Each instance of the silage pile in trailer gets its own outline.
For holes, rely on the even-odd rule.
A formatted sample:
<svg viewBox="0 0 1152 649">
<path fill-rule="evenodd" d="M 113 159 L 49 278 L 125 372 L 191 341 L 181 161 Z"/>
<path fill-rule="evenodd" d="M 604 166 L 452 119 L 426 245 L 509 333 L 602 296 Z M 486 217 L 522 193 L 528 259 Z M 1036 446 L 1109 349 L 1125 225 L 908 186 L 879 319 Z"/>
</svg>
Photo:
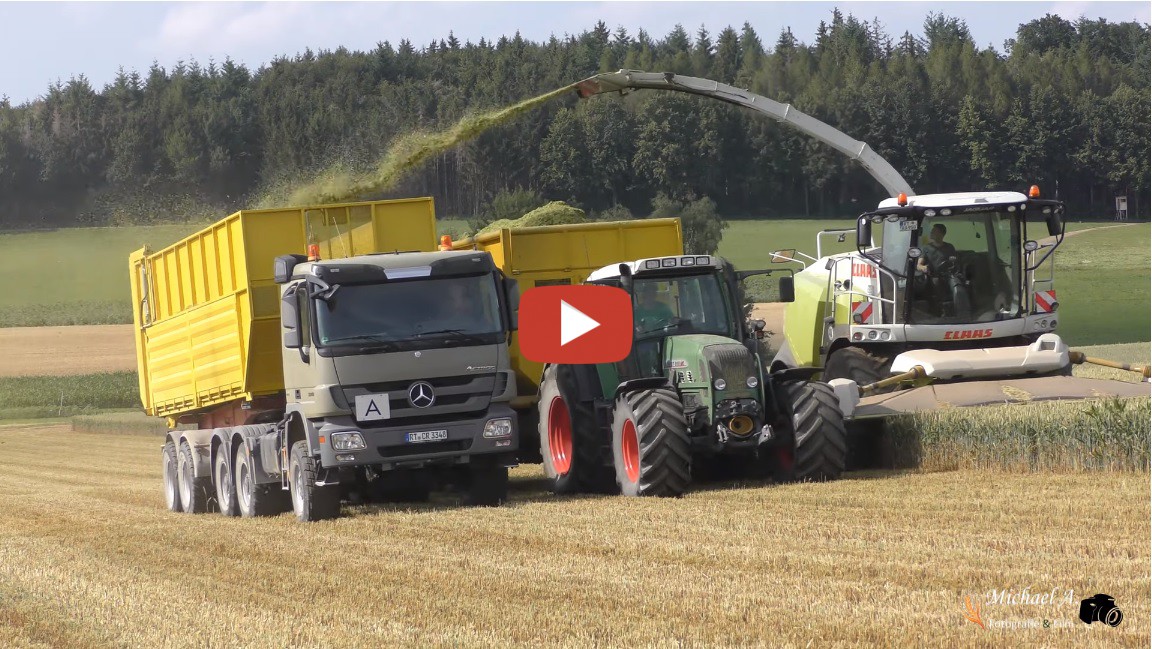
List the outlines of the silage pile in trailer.
<svg viewBox="0 0 1152 649">
<path fill-rule="evenodd" d="M 943 409 L 894 417 L 884 423 L 895 466 L 916 466 L 928 470 L 986 469 L 1016 471 L 1145 471 L 1149 469 L 1150 417 L 1150 398 L 1114 399 L 1032 403 L 988 407 Z"/>
<path fill-rule="evenodd" d="M 527 213 L 517 219 L 500 219 L 489 224 L 476 233 L 481 234 L 507 228 L 516 228 L 584 223 L 588 220 L 586 214 L 583 210 L 570 206 L 562 201 L 552 201 Z"/>
</svg>

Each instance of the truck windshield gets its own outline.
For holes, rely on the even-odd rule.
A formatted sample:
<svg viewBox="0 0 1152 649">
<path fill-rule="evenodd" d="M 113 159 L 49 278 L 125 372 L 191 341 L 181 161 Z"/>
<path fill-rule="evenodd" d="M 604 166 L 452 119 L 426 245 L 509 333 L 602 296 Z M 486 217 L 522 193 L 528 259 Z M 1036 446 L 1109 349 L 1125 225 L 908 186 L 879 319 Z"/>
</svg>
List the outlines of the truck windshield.
<svg viewBox="0 0 1152 649">
<path fill-rule="evenodd" d="M 664 278 L 639 276 L 634 283 L 634 324 L 638 339 L 657 337 L 676 334 L 705 333 L 733 336 L 730 319 L 726 309 L 725 293 L 726 287 L 720 282 L 716 273 Z"/>
<path fill-rule="evenodd" d="M 911 321 L 918 324 L 959 324 L 991 322 L 1019 316 L 1021 284 L 1020 242 L 1013 215 L 1003 212 L 985 212 L 959 216 L 924 218 L 917 242 L 924 254 L 916 261 L 910 294 L 912 302 Z"/>
<path fill-rule="evenodd" d="M 503 333 L 498 296 L 493 276 L 487 275 L 423 279 L 372 284 L 341 285 L 330 300 L 316 302 L 319 341 L 321 345 L 364 345 L 436 340 L 445 345 L 493 344 Z"/>
</svg>

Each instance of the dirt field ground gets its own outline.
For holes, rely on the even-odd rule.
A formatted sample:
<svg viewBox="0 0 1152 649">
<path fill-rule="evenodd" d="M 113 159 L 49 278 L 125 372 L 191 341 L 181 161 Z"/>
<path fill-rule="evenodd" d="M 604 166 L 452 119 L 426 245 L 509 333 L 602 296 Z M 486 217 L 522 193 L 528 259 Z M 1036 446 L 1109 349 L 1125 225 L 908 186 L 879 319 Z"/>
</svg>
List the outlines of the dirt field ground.
<svg viewBox="0 0 1152 649">
<path fill-rule="evenodd" d="M 458 509 L 448 497 L 430 506 L 361 506 L 335 522 L 301 526 L 288 515 L 256 520 L 169 514 L 161 508 L 158 437 L 81 435 L 59 426 L 0 428 L 0 646 L 622 646 L 662 644 L 672 646 L 971 646 L 983 644 L 1045 646 L 1147 646 L 1150 637 L 1148 474 L 1024 474 L 964 473 L 856 474 L 830 484 L 710 486 L 680 499 L 556 498 L 543 493 L 537 466 L 515 471 L 513 504 L 499 509 Z M 1126 614 L 1118 629 L 1078 622 L 1079 600 L 1097 593 L 1110 594 Z M 1019 595 L 1026 587 L 1033 598 L 1058 591 L 1057 603 L 989 603 L 992 589 Z M 980 601 L 983 628 L 965 619 L 965 595 Z M 50 451 L 67 445 L 85 450 L 80 457 Z"/>
<path fill-rule="evenodd" d="M 0 328 L 0 377 L 39 375 L 81 375 L 101 372 L 137 370 L 132 325 L 89 325 L 85 326 Z"/>
</svg>

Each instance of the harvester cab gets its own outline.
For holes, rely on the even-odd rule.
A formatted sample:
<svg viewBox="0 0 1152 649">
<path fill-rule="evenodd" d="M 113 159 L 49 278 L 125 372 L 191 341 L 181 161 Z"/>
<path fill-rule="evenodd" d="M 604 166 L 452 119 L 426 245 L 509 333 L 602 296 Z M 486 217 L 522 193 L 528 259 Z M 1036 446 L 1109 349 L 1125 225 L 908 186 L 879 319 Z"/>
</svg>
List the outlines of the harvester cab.
<svg viewBox="0 0 1152 649">
<path fill-rule="evenodd" d="M 758 344 L 764 324 L 744 317 L 741 280 L 754 275 L 779 273 L 781 298 L 792 299 L 792 270 L 785 269 L 736 272 L 728 262 L 711 254 L 644 259 L 604 267 L 590 274 L 587 283 L 624 288 L 633 298 L 634 341 L 629 356 L 616 364 L 548 366 L 545 370 L 540 392 L 541 449 L 546 470 L 557 492 L 618 490 L 626 495 L 679 495 L 689 487 L 695 460 L 738 454 L 753 459 L 754 466 L 781 479 L 834 479 L 843 471 L 845 448 L 843 421 L 835 394 L 828 385 L 808 380 L 814 371 L 802 369 L 769 374 Z"/>
</svg>

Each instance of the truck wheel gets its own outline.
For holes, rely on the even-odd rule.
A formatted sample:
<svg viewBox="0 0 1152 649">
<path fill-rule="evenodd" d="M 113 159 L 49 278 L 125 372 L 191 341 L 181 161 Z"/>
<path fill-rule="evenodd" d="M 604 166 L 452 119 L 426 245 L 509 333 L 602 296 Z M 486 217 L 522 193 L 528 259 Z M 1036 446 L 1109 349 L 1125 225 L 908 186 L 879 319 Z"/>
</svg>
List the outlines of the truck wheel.
<svg viewBox="0 0 1152 649">
<path fill-rule="evenodd" d="M 289 463 L 289 478 L 293 510 L 299 522 L 311 522 L 335 518 L 340 514 L 340 491 L 338 485 L 317 486 L 317 464 L 315 458 L 309 454 L 307 442 L 302 440 L 292 445 Z"/>
<path fill-rule="evenodd" d="M 224 516 L 233 517 L 240 515 L 237 499 L 235 485 L 233 478 L 233 473 L 226 448 L 222 446 L 217 452 L 214 464 L 214 478 L 216 497 L 219 510 Z"/>
<path fill-rule="evenodd" d="M 468 466 L 468 483 L 465 504 L 472 506 L 494 507 L 502 504 L 508 500 L 508 468 L 499 463 L 491 461 L 485 458 L 477 458 Z"/>
<path fill-rule="evenodd" d="M 824 369 L 822 380 L 826 382 L 836 378 L 844 378 L 852 380 L 861 386 L 867 385 L 886 378 L 891 373 L 887 370 L 890 366 L 889 360 L 874 355 L 858 347 L 843 347 L 830 354 Z M 873 393 L 880 394 L 891 391 L 896 388 L 887 388 Z"/>
<path fill-rule="evenodd" d="M 831 387 L 820 381 L 790 381 L 782 386 L 784 407 L 789 408 L 793 434 L 792 444 L 781 449 L 775 459 L 777 463 L 774 473 L 780 481 L 818 481 L 838 479 L 845 468 L 847 449 L 845 426 L 837 398 Z"/>
<path fill-rule="evenodd" d="M 176 446 L 171 440 L 164 444 L 162 453 L 163 475 L 163 483 L 166 506 L 169 511 L 178 513 L 183 511 L 179 487 L 179 476 Z"/>
<path fill-rule="evenodd" d="M 633 391 L 618 398 L 614 407 L 612 447 L 616 479 L 622 493 L 627 496 L 679 496 L 687 490 L 691 477 L 691 456 L 687 422 L 677 392 L 667 388 Z"/>
<path fill-rule="evenodd" d="M 538 406 L 539 418 L 537 427 L 545 475 L 552 481 L 552 491 L 558 494 L 611 492 L 613 486 L 611 470 L 601 462 L 598 451 L 599 432 L 591 404 L 576 401 L 570 397 L 575 393 L 570 367 L 552 365 L 546 369 L 540 387 Z"/>
<path fill-rule="evenodd" d="M 248 518 L 274 515 L 284 511 L 284 498 L 280 486 L 276 484 L 268 485 L 257 484 L 255 480 L 255 463 L 246 444 L 241 444 L 236 451 L 233 466 L 233 483 L 235 487 L 237 506 L 240 516 Z"/>
<path fill-rule="evenodd" d="M 211 510 L 214 503 L 214 496 L 210 477 L 195 478 L 194 473 L 194 457 L 190 444 L 185 440 L 179 446 L 177 461 L 179 480 L 179 491 L 183 509 L 187 513 L 205 513 Z"/>
</svg>

